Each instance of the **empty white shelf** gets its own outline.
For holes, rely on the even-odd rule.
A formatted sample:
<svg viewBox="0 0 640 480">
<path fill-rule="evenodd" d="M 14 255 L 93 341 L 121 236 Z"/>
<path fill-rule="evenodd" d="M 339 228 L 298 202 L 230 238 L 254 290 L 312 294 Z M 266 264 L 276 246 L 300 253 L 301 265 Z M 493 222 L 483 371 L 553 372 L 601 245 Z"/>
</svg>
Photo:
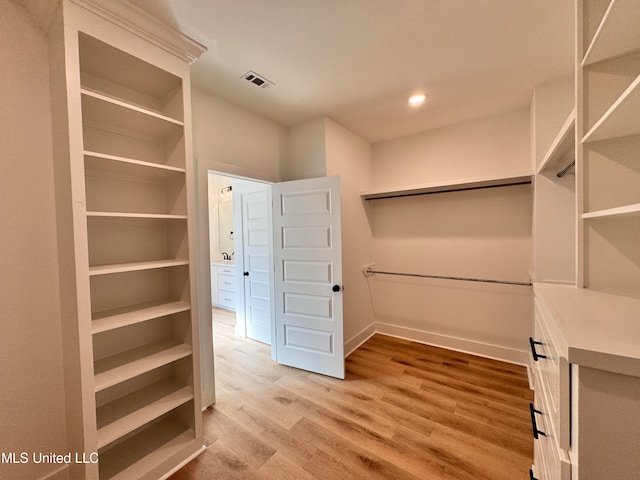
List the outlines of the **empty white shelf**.
<svg viewBox="0 0 640 480">
<path fill-rule="evenodd" d="M 129 480 L 133 478 L 139 478 L 175 455 L 185 451 L 185 464 L 205 449 L 203 445 L 195 443 L 195 435 L 192 429 L 184 426 L 176 419 L 170 416 L 138 433 L 125 441 L 100 453 L 100 480 Z"/>
<path fill-rule="evenodd" d="M 616 57 L 637 49 L 638 42 L 640 38 L 638 27 L 640 23 L 640 10 L 637 0 L 612 0 L 584 56 L 583 62 L 584 66 L 606 59 Z"/>
<path fill-rule="evenodd" d="M 189 345 L 169 340 L 147 345 L 109 357 L 94 362 L 95 384 L 95 392 L 100 391 L 137 376 L 190 355 L 193 351 Z"/>
<path fill-rule="evenodd" d="M 637 113 L 640 109 L 640 75 L 632 83 L 585 135 L 582 142 L 589 142 L 614 138 L 636 135 L 640 134 L 640 122 Z"/>
<path fill-rule="evenodd" d="M 635 204 L 618 207 L 585 213 L 581 214 L 583 219 L 596 218 L 600 218 L 620 216 L 627 215 L 640 215 L 640 203 Z"/>
<path fill-rule="evenodd" d="M 567 154 L 575 150 L 575 129 L 576 109 L 574 108 L 565 121 L 545 155 L 538 169 L 538 173 L 549 170 L 553 170 L 554 172 L 568 166 L 561 163 L 573 160 L 575 158 L 568 159 Z"/>
<path fill-rule="evenodd" d="M 136 391 L 102 406 L 97 409 L 97 441 L 99 450 L 103 447 L 185 403 L 193 398 L 193 391 L 191 387 L 183 385 L 172 379 L 164 379 L 164 380 Z"/>
<path fill-rule="evenodd" d="M 121 212 L 87 211 L 87 218 L 107 218 L 138 219 L 148 219 L 152 220 L 156 219 L 163 220 L 187 220 L 187 215 L 160 214 L 138 213 Z"/>
<path fill-rule="evenodd" d="M 173 302 L 156 302 L 137 305 L 96 313 L 93 315 L 92 328 L 93 335 L 95 334 L 154 319 L 190 310 L 190 306 L 187 302 L 181 301 L 175 301 Z"/>
<path fill-rule="evenodd" d="M 159 138 L 180 132 L 183 126 L 182 122 L 146 109 L 123 102 L 82 88 L 82 104 L 83 120 L 96 124 L 116 126 L 120 129 L 130 132 L 134 132 L 150 137 Z"/>
<path fill-rule="evenodd" d="M 93 266 L 89 267 L 89 274 L 90 276 L 111 274 L 145 270 L 179 266 L 189 264 L 188 260 L 172 259 L 165 260 L 160 260 L 141 262 L 135 262 L 119 264 L 103 265 Z"/>
<path fill-rule="evenodd" d="M 396 188 L 390 188 L 366 191 L 360 193 L 361 198 L 368 200 L 376 199 L 437 193 L 495 187 L 517 185 L 531 183 L 531 175 L 523 175 L 521 176 L 516 176 L 486 179 L 470 179 L 462 180 L 458 182 L 416 185 Z"/>
<path fill-rule="evenodd" d="M 164 164 L 149 162 L 85 150 L 84 152 L 85 160 L 85 170 L 88 172 L 96 172 L 127 177 L 141 178 L 147 180 L 151 179 L 168 180 L 172 178 L 176 178 L 185 173 L 185 169 Z"/>
</svg>

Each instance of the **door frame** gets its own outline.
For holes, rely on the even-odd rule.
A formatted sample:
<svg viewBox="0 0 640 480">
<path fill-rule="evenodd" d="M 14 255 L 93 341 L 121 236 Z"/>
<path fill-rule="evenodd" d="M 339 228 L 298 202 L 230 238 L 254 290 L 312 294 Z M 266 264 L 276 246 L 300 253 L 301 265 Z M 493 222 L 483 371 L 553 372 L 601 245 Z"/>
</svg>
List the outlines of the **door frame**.
<svg viewBox="0 0 640 480">
<path fill-rule="evenodd" d="M 236 177 L 258 182 L 271 183 L 278 182 L 279 178 L 271 176 L 267 173 L 216 161 L 210 158 L 202 157 L 194 157 L 195 182 L 194 189 L 196 197 L 195 208 L 196 228 L 196 240 L 197 250 L 196 263 L 198 304 L 192 307 L 197 309 L 200 339 L 200 369 L 202 392 L 202 404 L 203 410 L 215 403 L 215 374 L 211 300 L 210 262 L 202 260 L 210 258 L 209 248 L 210 244 L 209 231 L 208 178 L 209 171 L 223 175 Z"/>
</svg>

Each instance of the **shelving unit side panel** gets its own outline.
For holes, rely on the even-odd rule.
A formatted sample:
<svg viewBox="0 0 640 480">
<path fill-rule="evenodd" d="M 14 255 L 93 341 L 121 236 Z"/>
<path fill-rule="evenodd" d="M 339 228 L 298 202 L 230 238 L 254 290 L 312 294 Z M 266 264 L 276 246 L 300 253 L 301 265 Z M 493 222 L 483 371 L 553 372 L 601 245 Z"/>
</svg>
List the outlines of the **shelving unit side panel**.
<svg viewBox="0 0 640 480">
<path fill-rule="evenodd" d="M 86 238 L 86 223 L 83 169 L 79 154 L 83 147 L 81 131 L 77 127 L 82 124 L 80 96 L 80 77 L 77 59 L 77 30 L 72 26 L 66 25 L 62 16 L 62 10 L 58 9 L 55 17 L 52 21 L 48 40 L 51 90 L 57 92 L 52 97 L 54 170 L 56 197 L 57 240 L 60 287 L 60 304 L 61 310 L 65 383 L 67 438 L 69 449 L 76 452 L 88 454 L 96 450 L 95 411 L 95 401 L 93 393 L 93 361 L 90 336 L 90 303 L 88 299 L 89 286 Z M 88 478 L 97 478 L 97 465 L 76 465 L 69 466 L 69 474 Z"/>
<path fill-rule="evenodd" d="M 192 260 L 189 265 L 189 273 L 188 292 L 183 290 L 183 295 L 188 296 L 191 306 L 191 327 L 190 331 L 193 363 L 193 375 L 192 379 L 194 391 L 202 392 L 202 385 L 200 363 L 201 354 L 200 349 L 200 328 L 198 312 L 200 308 L 210 309 L 210 305 L 199 305 L 198 269 L 209 269 L 207 262 L 195 261 L 198 257 L 197 233 L 196 224 L 197 219 L 196 198 L 196 171 L 193 150 L 193 142 L 191 126 L 192 115 L 191 110 L 190 76 L 188 68 L 183 77 L 183 103 L 182 108 L 184 112 L 185 122 L 183 151 L 186 159 L 186 200 L 188 216 L 188 240 L 189 258 Z M 195 395 L 193 402 L 196 414 L 192 421 L 192 427 L 198 439 L 203 439 L 203 428 L 201 415 L 202 407 L 201 395 Z M 203 298 L 207 298 L 206 292 L 203 292 Z"/>
</svg>

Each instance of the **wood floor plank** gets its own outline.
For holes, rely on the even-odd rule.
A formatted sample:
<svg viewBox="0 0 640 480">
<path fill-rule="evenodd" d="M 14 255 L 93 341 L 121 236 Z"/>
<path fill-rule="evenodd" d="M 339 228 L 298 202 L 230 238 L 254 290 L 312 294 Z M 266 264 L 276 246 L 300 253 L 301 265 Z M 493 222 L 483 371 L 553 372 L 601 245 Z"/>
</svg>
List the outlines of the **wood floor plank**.
<svg viewBox="0 0 640 480">
<path fill-rule="evenodd" d="M 350 472 L 348 476 L 339 478 L 348 478 L 368 480 L 420 480 L 426 477 L 423 475 L 416 477 L 397 465 L 387 461 L 370 451 L 351 441 L 346 439 L 308 419 L 304 418 L 292 429 L 292 432 L 308 439 L 316 445 L 326 455 L 317 455 L 314 460 L 328 456 L 338 462 L 340 466 L 333 468 Z M 439 478 L 443 473 L 441 469 L 437 468 L 431 474 L 430 478 Z M 307 463 L 307 468 L 311 467 L 315 462 Z"/>
<path fill-rule="evenodd" d="M 383 335 L 374 335 L 345 360 L 346 377 L 344 381 L 279 365 L 271 360 L 270 346 L 234 335 L 234 313 L 214 309 L 216 388 L 217 403 L 203 414 L 207 450 L 172 476 L 171 480 L 449 480 L 500 480 L 525 479 L 534 458 L 528 401 L 532 396 L 525 367 Z"/>
</svg>

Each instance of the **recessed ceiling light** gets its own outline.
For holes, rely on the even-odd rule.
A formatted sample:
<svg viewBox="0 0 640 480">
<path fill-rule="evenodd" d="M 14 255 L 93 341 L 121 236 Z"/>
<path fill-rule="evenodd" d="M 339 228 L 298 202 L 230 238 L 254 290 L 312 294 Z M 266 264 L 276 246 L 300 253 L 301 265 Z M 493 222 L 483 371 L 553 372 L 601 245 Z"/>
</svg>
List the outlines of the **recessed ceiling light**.
<svg viewBox="0 0 640 480">
<path fill-rule="evenodd" d="M 415 94 L 409 98 L 409 104 L 413 106 L 417 106 L 422 104 L 425 100 L 427 95 L 423 94 Z"/>
</svg>

